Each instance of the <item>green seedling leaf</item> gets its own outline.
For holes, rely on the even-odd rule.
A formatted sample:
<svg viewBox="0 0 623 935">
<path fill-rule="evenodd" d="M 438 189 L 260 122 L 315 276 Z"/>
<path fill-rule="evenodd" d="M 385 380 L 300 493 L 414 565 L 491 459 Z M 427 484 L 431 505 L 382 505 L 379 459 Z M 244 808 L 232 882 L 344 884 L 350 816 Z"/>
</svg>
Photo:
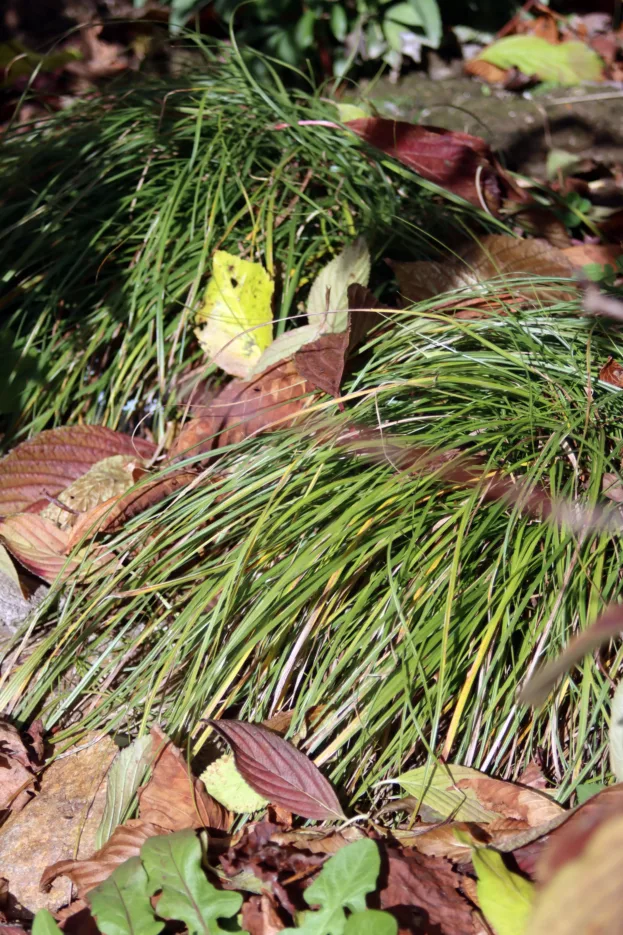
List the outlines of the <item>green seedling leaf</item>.
<svg viewBox="0 0 623 935">
<path fill-rule="evenodd" d="M 99 930 L 105 935 L 157 935 L 164 927 L 164 923 L 156 917 L 149 898 L 147 874 L 139 857 L 133 857 L 123 863 L 102 883 L 88 893 L 86 898 Z"/>
<path fill-rule="evenodd" d="M 101 848 L 111 836 L 116 827 L 124 823 L 129 816 L 137 791 L 153 759 L 153 739 L 148 735 L 137 739 L 118 754 L 108 774 L 105 809 L 95 839 L 95 849 Z"/>
<path fill-rule="evenodd" d="M 203 305 L 197 312 L 195 333 L 202 348 L 214 363 L 231 375 L 247 378 L 263 352 L 272 342 L 272 300 L 274 284 L 263 266 L 222 251 L 216 251 L 213 260 L 213 275 L 208 284 Z"/>
<path fill-rule="evenodd" d="M 547 178 L 551 180 L 557 178 L 559 174 L 563 176 L 570 174 L 578 167 L 582 160 L 579 155 L 562 149 L 553 148 L 548 151 L 546 162 L 546 172 Z"/>
<path fill-rule="evenodd" d="M 229 810 L 236 813 L 252 813 L 264 808 L 269 804 L 269 800 L 255 792 L 239 773 L 235 765 L 233 754 L 225 754 L 207 767 L 200 777 L 204 784 L 209 794 Z"/>
<path fill-rule="evenodd" d="M 32 935 L 61 935 L 61 930 L 51 913 L 46 909 L 41 909 L 36 914 L 33 921 L 32 930 Z"/>
<path fill-rule="evenodd" d="M 534 885 L 507 868 L 501 856 L 497 851 L 487 848 L 472 848 L 472 862 L 478 878 L 477 889 L 479 905 L 487 921 L 497 935 L 525 935 L 528 931 L 527 923 L 532 911 Z"/>
<path fill-rule="evenodd" d="M 603 790 L 605 787 L 604 783 L 599 781 L 593 781 L 578 785 L 575 789 L 578 806 L 583 804 Z"/>
<path fill-rule="evenodd" d="M 515 67 L 528 76 L 535 76 L 539 79 L 561 85 L 573 85 L 586 81 L 599 81 L 603 76 L 603 62 L 597 53 L 582 42 L 565 42 L 554 45 L 542 37 L 531 35 L 516 35 L 501 38 L 480 53 L 478 58 L 501 68 Z"/>
<path fill-rule="evenodd" d="M 398 929 L 398 925 L 396 919 L 389 913 L 377 910 L 366 910 L 368 911 L 353 913 L 348 919 L 344 931 L 344 935 L 397 935 Z"/>
<path fill-rule="evenodd" d="M 337 108 L 340 121 L 344 123 L 357 119 L 364 119 L 371 116 L 370 109 L 362 106 L 343 102 L 333 101 L 334 106 Z"/>
<path fill-rule="evenodd" d="M 376 843 L 368 839 L 363 839 L 341 848 L 325 865 L 315 882 L 304 891 L 304 898 L 309 906 L 320 905 L 319 911 L 305 912 L 302 926 L 296 929 L 285 929 L 283 933 L 293 933 L 300 932 L 306 935 L 344 935 L 347 921 L 344 908 L 348 908 L 352 913 L 364 913 L 366 909 L 365 895 L 374 891 L 380 868 L 380 856 Z"/>
<path fill-rule="evenodd" d="M 175 833 L 152 838 L 145 842 L 141 850 L 141 857 L 148 876 L 148 892 L 152 895 L 158 891 L 162 891 L 157 907 L 158 915 L 168 920 L 177 920 L 185 923 L 190 935 L 218 935 L 227 931 L 219 925 L 218 919 L 228 919 L 237 914 L 242 906 L 242 896 L 238 893 L 218 890 L 207 879 L 201 866 L 201 845 L 193 829 L 186 829 Z"/>
<path fill-rule="evenodd" d="M 392 781 L 399 783 L 408 794 L 418 799 L 422 805 L 432 809 L 443 819 L 450 818 L 461 821 L 491 822 L 501 815 L 481 805 L 474 790 L 469 788 L 456 788 L 456 784 L 462 780 L 482 778 L 483 774 L 471 768 L 452 764 L 441 764 L 431 767 L 425 766 L 406 772 Z"/>
<path fill-rule="evenodd" d="M 609 740 L 610 763 L 612 771 L 618 783 L 623 781 L 623 681 L 620 681 L 615 691 L 612 701 Z"/>
<path fill-rule="evenodd" d="M 348 322 L 348 286 L 357 283 L 367 287 L 369 280 L 371 264 L 370 254 L 365 240 L 360 237 L 347 247 L 321 270 L 311 287 L 307 303 L 307 314 L 311 325 L 319 325 L 319 330 L 323 333 L 345 332 Z"/>
</svg>

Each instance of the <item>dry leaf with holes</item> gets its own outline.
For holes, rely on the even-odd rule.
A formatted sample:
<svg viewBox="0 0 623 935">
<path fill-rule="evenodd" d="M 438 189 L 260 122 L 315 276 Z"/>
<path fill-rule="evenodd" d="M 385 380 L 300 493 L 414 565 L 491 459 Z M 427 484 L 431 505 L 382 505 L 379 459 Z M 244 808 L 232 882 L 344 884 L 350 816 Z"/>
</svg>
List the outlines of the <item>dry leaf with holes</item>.
<svg viewBox="0 0 623 935">
<path fill-rule="evenodd" d="M 50 503 L 39 513 L 42 517 L 52 522 L 62 530 L 69 529 L 75 525 L 80 515 L 86 513 L 108 500 L 120 496 L 133 485 L 144 472 L 143 462 L 134 456 L 124 455 L 114 455 L 96 463 L 84 474 L 62 491 L 54 503 Z"/>
</svg>

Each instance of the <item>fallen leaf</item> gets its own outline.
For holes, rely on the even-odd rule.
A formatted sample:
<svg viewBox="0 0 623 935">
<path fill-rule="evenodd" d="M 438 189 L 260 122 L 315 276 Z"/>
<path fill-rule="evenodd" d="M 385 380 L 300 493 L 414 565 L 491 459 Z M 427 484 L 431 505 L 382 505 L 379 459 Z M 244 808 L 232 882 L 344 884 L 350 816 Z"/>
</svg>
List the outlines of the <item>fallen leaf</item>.
<svg viewBox="0 0 623 935">
<path fill-rule="evenodd" d="M 0 536 L 11 553 L 23 566 L 46 582 L 51 583 L 61 574 L 64 580 L 81 565 L 80 559 L 76 558 L 68 559 L 66 553 L 69 541 L 69 532 L 61 530 L 50 521 L 38 515 L 29 513 L 21 513 L 8 516 L 0 520 Z"/>
<path fill-rule="evenodd" d="M 262 354 L 253 368 L 249 376 L 250 379 L 260 376 L 275 365 L 292 359 L 298 350 L 305 345 L 315 340 L 321 332 L 322 322 L 318 321 L 314 324 L 306 324 L 283 333 L 274 340 Z"/>
<path fill-rule="evenodd" d="M 243 928 L 251 935 L 276 935 L 286 927 L 281 921 L 274 905 L 269 895 L 253 895 L 243 903 L 241 920 Z"/>
<path fill-rule="evenodd" d="M 571 41 L 553 45 L 541 36 L 518 35 L 503 37 L 484 49 L 477 58 L 501 68 L 516 68 L 525 75 L 561 85 L 572 85 L 587 81 L 603 81 L 603 62 L 597 53 L 583 43 Z"/>
<path fill-rule="evenodd" d="M 310 759 L 278 735 L 260 725 L 231 720 L 210 720 L 210 724 L 232 747 L 238 771 L 255 791 L 270 801 L 304 817 L 320 819 L 332 819 L 344 817 L 340 804 L 331 786 Z"/>
<path fill-rule="evenodd" d="M 155 758 L 151 777 L 146 785 L 139 790 L 139 816 L 143 821 L 156 825 L 164 831 L 176 831 L 185 829 L 206 827 L 218 830 L 228 829 L 230 824 L 228 813 L 207 792 L 202 782 L 193 776 L 181 752 L 157 726 L 150 728 Z"/>
<path fill-rule="evenodd" d="M 606 497 L 614 502 L 623 503 L 623 485 L 618 475 L 613 473 L 605 473 L 602 477 L 602 493 Z"/>
<path fill-rule="evenodd" d="M 264 267 L 223 251 L 217 251 L 213 258 L 213 274 L 208 284 L 203 305 L 197 312 L 195 333 L 202 348 L 214 363 L 233 376 L 248 378 L 254 365 L 272 341 L 272 299 L 274 284 Z"/>
<path fill-rule="evenodd" d="M 610 823 L 623 815 L 623 782 L 608 787 L 589 799 L 585 803 L 568 814 L 568 818 L 551 832 L 537 864 L 535 873 L 538 883 L 543 884 L 550 882 L 567 862 L 581 856 L 588 842 L 600 827 Z"/>
<path fill-rule="evenodd" d="M 441 764 L 419 767 L 400 775 L 391 781 L 400 784 L 405 791 L 437 814 L 441 819 L 452 818 L 462 821 L 489 822 L 501 817 L 501 812 L 486 806 L 479 801 L 476 791 L 468 786 L 464 789 L 459 789 L 457 784 L 462 780 L 485 778 L 483 774 L 471 768 L 453 764 Z"/>
<path fill-rule="evenodd" d="M 472 911 L 466 899 L 459 894 L 458 888 L 461 884 L 461 876 L 454 872 L 449 862 L 439 858 L 432 858 L 417 852 L 402 852 L 392 848 L 383 848 L 386 860 L 386 877 L 379 894 L 380 907 L 395 916 L 401 929 L 408 932 L 416 931 L 422 935 L 475 935 L 476 929 Z"/>
<path fill-rule="evenodd" d="M 21 586 L 20 581 L 15 564 L 4 546 L 0 545 L 0 573 L 8 578 L 21 592 Z"/>
<path fill-rule="evenodd" d="M 531 677 L 520 693 L 519 703 L 535 706 L 543 701 L 560 676 L 570 669 L 588 653 L 596 649 L 623 631 L 623 605 L 612 604 L 584 631 L 576 636 L 556 659 L 546 663 Z"/>
<path fill-rule="evenodd" d="M 456 789 L 472 791 L 481 805 L 505 817 L 525 822 L 530 827 L 537 827 L 557 817 L 566 810 L 543 792 L 512 783 L 491 778 L 483 774 L 456 779 Z"/>
<path fill-rule="evenodd" d="M 590 264 L 596 264 L 602 266 L 611 265 L 614 269 L 616 266 L 616 262 L 623 254 L 623 248 L 618 245 L 588 244 L 580 244 L 564 248 L 563 252 L 566 256 L 576 268 L 581 268 Z"/>
<path fill-rule="evenodd" d="M 106 789 L 106 774 L 118 749 L 112 739 L 94 734 L 87 734 L 82 737 L 80 749 L 66 751 L 64 757 L 51 763 L 40 776 L 40 791 L 20 813 L 11 814 L 0 830 L 0 864 L 8 873 L 11 896 L 32 913 L 43 907 L 54 911 L 67 902 L 67 884 L 53 884 L 50 893 L 43 893 L 39 887 L 40 877 L 48 865 L 61 859 L 86 856 L 94 851 L 94 839 L 104 808 Z M 37 842 L 35 847 L 26 847 L 24 842 Z"/>
<path fill-rule="evenodd" d="M 294 357 L 294 364 L 298 373 L 310 383 L 332 396 L 336 397 L 340 395 L 341 385 L 348 356 L 357 344 L 363 341 L 371 329 L 383 320 L 377 309 L 386 309 L 365 286 L 356 284 L 348 287 L 348 309 L 343 320 L 345 327 L 344 331 L 323 333 L 313 341 L 307 343 L 298 350 Z"/>
<path fill-rule="evenodd" d="M 78 425 L 48 430 L 19 445 L 0 461 L 0 516 L 23 511 L 38 512 L 50 503 L 46 496 L 55 497 L 75 480 L 87 472 L 92 465 L 113 455 L 127 455 L 148 459 L 155 453 L 155 447 L 152 443 L 99 426 Z"/>
<path fill-rule="evenodd" d="M 55 503 L 50 503 L 38 514 L 64 530 L 75 526 L 78 515 L 88 512 L 106 501 L 120 496 L 134 484 L 136 473 L 142 473 L 144 462 L 134 456 L 124 455 L 115 455 L 98 462 L 60 493 Z M 70 508 L 64 510 L 62 504 Z"/>
<path fill-rule="evenodd" d="M 330 855 L 335 853 L 348 844 L 365 837 L 365 833 L 355 826 L 350 826 L 339 832 L 334 831 L 328 833 L 322 830 L 308 829 L 301 829 L 293 831 L 278 831 L 271 834 L 270 841 L 283 846 L 292 846 L 296 848 L 307 850 L 314 854 L 323 854 Z"/>
<path fill-rule="evenodd" d="M 623 387 L 623 366 L 616 361 L 610 356 L 599 372 L 599 379 L 605 382 L 620 388 Z"/>
<path fill-rule="evenodd" d="M 196 474 L 189 471 L 168 472 L 152 481 L 141 483 L 125 493 L 107 500 L 80 516 L 71 530 L 65 551 L 70 552 L 83 538 L 106 532 L 112 532 L 121 528 L 132 518 L 174 493 L 182 489 L 197 478 Z"/>
<path fill-rule="evenodd" d="M 464 63 L 464 70 L 466 73 L 483 80 L 490 84 L 504 86 L 507 80 L 509 72 L 505 69 L 479 58 L 474 58 Z"/>
<path fill-rule="evenodd" d="M 5 818 L 9 811 L 18 812 L 30 801 L 36 789 L 37 779 L 33 767 L 39 765 L 32 760 L 18 730 L 6 719 L 0 718 L 0 810 Z"/>
<path fill-rule="evenodd" d="M 398 160 L 424 178 L 480 207 L 485 203 L 490 210 L 495 211 L 501 204 L 500 185 L 493 165 L 491 149 L 483 139 L 463 133 L 383 118 L 368 118 L 351 121 L 344 124 L 369 144 Z"/>
<path fill-rule="evenodd" d="M 282 429 L 292 424 L 293 419 L 308 403 L 312 385 L 299 375 L 293 362 L 287 361 L 271 368 L 258 377 L 250 381 L 231 381 L 208 406 L 204 415 L 187 423 L 171 450 L 171 458 L 176 460 L 237 443 L 274 425 Z"/>
<path fill-rule="evenodd" d="M 494 850 L 487 848 L 472 848 L 472 862 L 477 875 L 477 894 L 479 906 L 486 920 L 497 935 L 525 935 L 529 932 L 528 923 L 532 910 L 534 885 L 524 878 L 508 869 L 501 855 Z"/>
<path fill-rule="evenodd" d="M 323 334 L 347 331 L 349 302 L 348 291 L 349 287 L 356 284 L 367 287 L 369 281 L 371 265 L 370 253 L 364 239 L 359 237 L 326 265 L 317 275 L 310 289 L 306 308 L 308 320 L 311 325 L 318 323 Z"/>
<path fill-rule="evenodd" d="M 623 902 L 620 880 L 623 873 L 623 815 L 620 813 L 599 825 L 587 839 L 577 856 L 567 860 L 546 885 L 537 890 L 534 911 L 529 921 L 527 931 L 532 935 L 576 935 L 581 932 L 596 935 L 610 935 L 621 931 L 621 920 L 623 916 Z"/>
<path fill-rule="evenodd" d="M 573 253 L 574 247 L 570 247 L 570 238 L 564 224 L 551 209 L 546 207 L 529 205 L 512 216 L 530 236 L 544 239 L 553 247 L 561 249 L 573 265 L 578 265 Z"/>
<path fill-rule="evenodd" d="M 264 808 L 269 804 L 267 799 L 257 794 L 248 784 L 236 769 L 233 754 L 225 754 L 209 765 L 203 772 L 200 777 L 206 788 L 207 792 L 227 809 L 235 813 L 252 813 Z"/>
<path fill-rule="evenodd" d="M 444 262 L 419 261 L 389 264 L 397 277 L 401 294 L 409 301 L 414 303 L 433 298 L 441 293 L 462 288 L 471 288 L 476 285 L 501 276 L 506 278 L 528 274 L 536 277 L 569 278 L 573 277 L 573 265 L 562 251 L 551 246 L 547 241 L 533 238 L 523 240 L 506 235 L 485 235 L 462 251 L 461 256 Z M 528 285 L 512 285 L 514 290 L 534 298 L 534 287 Z"/>
<path fill-rule="evenodd" d="M 133 742 L 119 752 L 108 773 L 106 793 L 106 805 L 96 836 L 95 844 L 99 849 L 108 841 L 115 829 L 124 823 L 135 800 L 137 791 L 153 761 L 153 738 L 148 735 L 136 738 Z"/>
<path fill-rule="evenodd" d="M 133 819 L 117 827 L 106 843 L 89 858 L 76 860 L 72 859 L 62 860 L 48 866 L 41 877 L 40 886 L 45 889 L 60 876 L 67 876 L 74 885 L 80 898 L 84 898 L 89 891 L 107 879 L 116 868 L 130 858 L 138 856 L 142 846 L 148 838 L 165 833 L 163 829 L 152 823 L 138 819 Z"/>
</svg>

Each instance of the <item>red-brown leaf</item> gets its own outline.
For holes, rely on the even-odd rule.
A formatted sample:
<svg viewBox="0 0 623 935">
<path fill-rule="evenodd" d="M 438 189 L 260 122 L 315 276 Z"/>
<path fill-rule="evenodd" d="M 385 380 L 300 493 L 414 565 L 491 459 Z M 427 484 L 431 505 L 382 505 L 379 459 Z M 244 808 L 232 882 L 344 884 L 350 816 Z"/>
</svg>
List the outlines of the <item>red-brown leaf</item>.
<svg viewBox="0 0 623 935">
<path fill-rule="evenodd" d="M 492 155 L 489 145 L 481 138 L 464 133 L 383 118 L 362 118 L 346 123 L 348 127 L 368 143 L 399 161 L 423 177 L 481 207 L 484 199 L 491 210 L 499 208 L 501 201 L 500 185 L 492 164 Z"/>
<path fill-rule="evenodd" d="M 261 725 L 232 720 L 211 720 L 212 727 L 227 740 L 233 750 L 237 769 L 253 789 L 272 803 L 283 807 L 303 817 L 319 819 L 332 819 L 344 817 L 340 804 L 331 786 L 311 760 L 287 741 Z"/>
<path fill-rule="evenodd" d="M 198 476 L 188 471 L 177 471 L 134 488 L 118 497 L 113 497 L 81 515 L 72 528 L 66 548 L 68 553 L 87 535 L 91 536 L 98 533 L 116 531 L 132 518 L 188 484 Z"/>
<path fill-rule="evenodd" d="M 442 858 L 430 857 L 416 851 L 406 852 L 388 848 L 386 852 L 387 858 L 387 879 L 380 892 L 380 907 L 395 916 L 402 930 L 409 932 L 416 931 L 425 935 L 475 935 L 476 931 L 473 914 L 469 904 L 457 891 L 461 883 L 461 876 L 453 871 L 451 864 Z"/>
<path fill-rule="evenodd" d="M 151 732 L 155 750 L 159 751 L 148 783 L 139 790 L 139 815 L 142 820 L 155 824 L 165 831 L 176 831 L 188 828 L 208 827 L 222 831 L 230 827 L 229 813 L 209 795 L 203 783 L 193 776 L 181 752 L 158 727 L 152 727 Z"/>
<path fill-rule="evenodd" d="M 616 361 L 610 356 L 600 370 L 599 375 L 599 379 L 610 384 L 620 388 L 623 387 L 623 366 Z"/>
<path fill-rule="evenodd" d="M 251 381 L 231 380 L 208 406 L 204 414 L 199 418 L 191 420 L 183 429 L 171 451 L 171 458 L 187 457 L 239 442 L 245 438 L 265 430 L 274 425 L 278 428 L 285 428 L 309 401 L 308 395 L 313 389 L 313 385 L 300 376 L 292 361 L 285 361 L 272 367 Z"/>
<path fill-rule="evenodd" d="M 55 497 L 73 481 L 84 474 L 94 464 L 112 455 L 125 454 L 150 458 L 156 449 L 152 443 L 99 426 L 79 425 L 48 430 L 19 445 L 0 461 L 0 516 L 27 510 L 37 512 L 49 503 L 45 495 Z"/>
<path fill-rule="evenodd" d="M 92 889 L 108 878 L 117 867 L 131 857 L 138 856 L 143 843 L 150 837 L 165 833 L 162 828 L 143 820 L 135 819 L 117 827 L 108 841 L 88 859 L 82 860 L 69 859 L 56 862 L 45 869 L 40 882 L 41 889 L 45 889 L 60 875 L 68 876 L 76 887 L 79 897 L 83 898 Z"/>
<path fill-rule="evenodd" d="M 81 564 L 77 559 L 67 560 L 66 551 L 69 540 L 69 531 L 60 529 L 51 522 L 36 514 L 23 513 L 8 516 L 0 520 L 0 538 L 14 557 L 31 572 L 47 582 L 53 582 L 61 571 L 65 579 Z"/>
</svg>

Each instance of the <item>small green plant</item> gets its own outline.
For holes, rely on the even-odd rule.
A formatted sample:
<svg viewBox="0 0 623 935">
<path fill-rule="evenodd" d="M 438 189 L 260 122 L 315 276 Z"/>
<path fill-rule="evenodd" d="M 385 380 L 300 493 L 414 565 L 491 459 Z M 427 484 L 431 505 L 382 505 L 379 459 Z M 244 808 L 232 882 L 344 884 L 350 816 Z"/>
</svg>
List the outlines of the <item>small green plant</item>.
<svg viewBox="0 0 623 935">
<path fill-rule="evenodd" d="M 336 74 L 341 74 L 353 63 L 382 60 L 397 74 L 405 58 L 419 63 L 423 47 L 438 48 L 442 37 L 442 22 L 437 0 L 308 0 L 256 0 L 244 4 L 239 0 L 215 0 L 214 10 L 225 26 L 233 25 L 240 46 L 250 45 L 292 66 L 299 67 L 309 58 L 326 69 L 330 61 Z M 209 0 L 171 0 L 170 27 L 174 33 L 186 24 L 190 15 L 200 11 Z M 142 7 L 145 0 L 137 0 L 136 5 Z"/>
<path fill-rule="evenodd" d="M 218 889 L 210 883 L 202 867 L 202 849 L 200 840 L 192 828 L 174 833 L 150 838 L 143 844 L 139 857 L 130 858 L 114 870 L 110 877 L 88 893 L 87 900 L 100 931 L 105 935 L 128 935 L 139 932 L 143 935 L 156 935 L 163 930 L 166 919 L 185 923 L 189 935 L 219 935 L 226 932 L 243 931 L 236 919 L 242 905 L 240 893 Z M 367 910 L 365 897 L 375 889 L 380 868 L 380 856 L 376 843 L 364 838 L 346 846 L 329 859 L 315 881 L 304 893 L 308 905 L 320 905 L 320 910 L 303 912 L 300 926 L 284 931 L 305 933 L 309 935 L 336 935 L 373 932 L 377 935 L 396 935 L 397 925 L 392 916 L 384 912 Z M 61 931 L 48 910 L 43 910 L 36 914 L 33 926 L 33 935 L 54 935 Z M 151 903 L 151 896 L 160 893 L 155 910 Z"/>
</svg>

